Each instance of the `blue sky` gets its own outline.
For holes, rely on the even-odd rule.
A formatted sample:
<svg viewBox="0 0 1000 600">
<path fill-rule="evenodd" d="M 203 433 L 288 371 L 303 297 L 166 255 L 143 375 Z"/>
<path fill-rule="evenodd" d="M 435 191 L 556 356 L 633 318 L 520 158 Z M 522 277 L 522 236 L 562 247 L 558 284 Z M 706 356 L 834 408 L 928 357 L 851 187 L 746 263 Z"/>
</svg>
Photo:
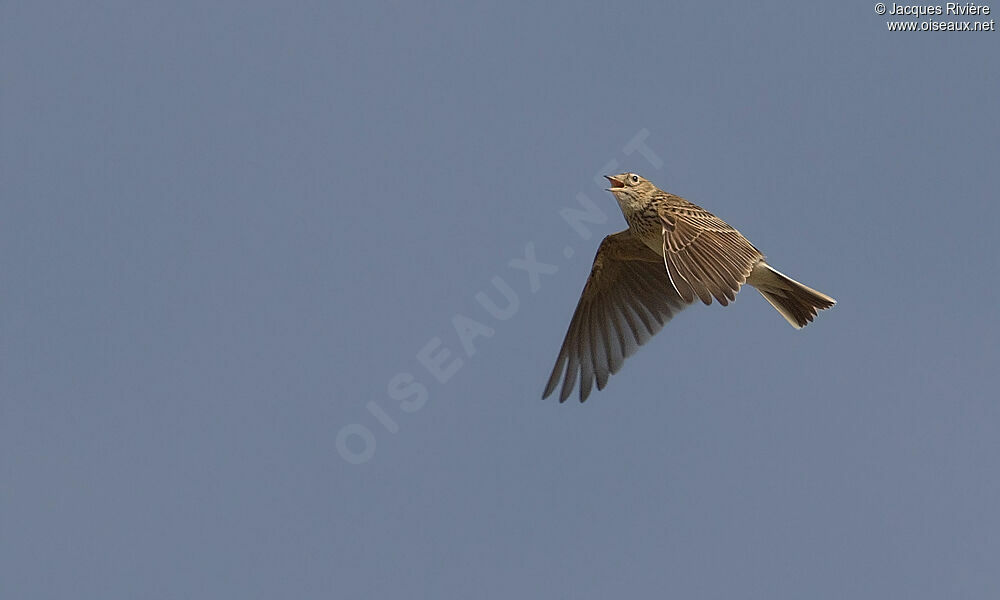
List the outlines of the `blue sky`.
<svg viewBox="0 0 1000 600">
<path fill-rule="evenodd" d="M 997 159 L 1000 155 L 998 33 L 891 32 L 869 2 L 826 7 L 795 3 L 588 4 L 182 3 L 51 3 L 5 3 L 0 9 L 0 592 L 9 598 L 415 597 L 986 598 L 1000 594 L 998 335 Z M 728 308 L 695 306 L 679 315 L 585 405 L 539 399 L 601 237 L 625 227 L 614 200 L 594 178 L 609 171 L 634 171 L 733 222 L 781 271 L 837 298 L 838 306 L 797 332 L 750 289 Z M 599 217 L 576 231 L 560 213 L 592 203 Z M 533 280 L 522 267 L 528 252 L 548 267 Z"/>
</svg>

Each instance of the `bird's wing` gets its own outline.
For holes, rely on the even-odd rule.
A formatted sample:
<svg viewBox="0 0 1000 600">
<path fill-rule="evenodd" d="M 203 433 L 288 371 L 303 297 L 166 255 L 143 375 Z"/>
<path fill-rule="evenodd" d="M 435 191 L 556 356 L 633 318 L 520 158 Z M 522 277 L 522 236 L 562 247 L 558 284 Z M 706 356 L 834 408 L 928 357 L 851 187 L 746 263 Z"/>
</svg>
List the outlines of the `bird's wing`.
<svg viewBox="0 0 1000 600">
<path fill-rule="evenodd" d="M 636 238 L 628 229 L 606 237 L 598 249 L 591 272 L 574 313 L 551 375 L 543 393 L 543 398 L 548 397 L 562 380 L 560 403 L 568 399 L 579 377 L 580 385 L 579 397 L 582 403 L 589 395 L 596 377 L 598 390 L 605 388 L 609 375 L 618 372 L 625 359 L 661 329 L 675 314 L 688 305 L 677 293 L 671 284 L 661 257 Z"/>
<path fill-rule="evenodd" d="M 764 258 L 763 254 L 735 229 L 717 217 L 693 204 L 676 197 L 671 202 L 659 203 L 658 212 L 662 226 L 664 262 L 673 287 L 684 300 L 692 303 L 697 295 L 706 305 L 711 303 L 713 296 L 724 306 L 733 300 L 755 265 Z"/>
</svg>

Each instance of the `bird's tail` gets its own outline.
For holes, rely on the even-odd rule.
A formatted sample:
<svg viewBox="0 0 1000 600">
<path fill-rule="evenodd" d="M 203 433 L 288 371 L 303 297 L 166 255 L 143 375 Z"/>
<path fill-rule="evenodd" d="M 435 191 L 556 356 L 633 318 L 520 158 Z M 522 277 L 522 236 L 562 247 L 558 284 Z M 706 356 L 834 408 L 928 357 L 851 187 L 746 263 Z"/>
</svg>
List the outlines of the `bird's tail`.
<svg viewBox="0 0 1000 600">
<path fill-rule="evenodd" d="M 819 310 L 828 309 L 836 303 L 834 299 L 788 277 L 761 261 L 755 266 L 746 282 L 755 287 L 768 302 L 796 329 L 803 327 L 813 320 Z"/>
</svg>

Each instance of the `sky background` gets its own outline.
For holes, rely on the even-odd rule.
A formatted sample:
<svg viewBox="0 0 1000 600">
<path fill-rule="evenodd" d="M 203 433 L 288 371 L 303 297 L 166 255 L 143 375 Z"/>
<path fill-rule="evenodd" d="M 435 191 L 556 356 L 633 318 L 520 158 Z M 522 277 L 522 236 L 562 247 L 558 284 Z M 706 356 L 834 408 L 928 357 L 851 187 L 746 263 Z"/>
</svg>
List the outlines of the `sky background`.
<svg viewBox="0 0 1000 600">
<path fill-rule="evenodd" d="M 0 18 L 0 595 L 6 598 L 554 598 L 1000 598 L 1000 349 L 997 169 L 1000 156 L 1000 33 L 890 33 L 870 1 L 818 6 L 800 2 L 628 3 L 251 3 L 2 2 Z M 797 332 L 749 288 L 728 308 L 696 306 L 678 316 L 585 404 L 539 399 L 600 239 L 625 226 L 614 200 L 593 178 L 609 171 L 635 171 L 733 222 L 781 271 L 835 297 L 840 303 Z M 584 195 L 607 217 L 578 233 L 559 214 Z M 504 307 L 495 277 L 515 293 L 518 303 L 497 320 L 475 298 L 480 291 Z M 509 261 L 525 258 L 528 245 L 550 270 L 535 282 Z M 458 365 L 443 383 L 417 357 L 422 349 L 446 365 Z M 480 333 L 466 349 L 455 330 L 455 319 Z"/>
</svg>

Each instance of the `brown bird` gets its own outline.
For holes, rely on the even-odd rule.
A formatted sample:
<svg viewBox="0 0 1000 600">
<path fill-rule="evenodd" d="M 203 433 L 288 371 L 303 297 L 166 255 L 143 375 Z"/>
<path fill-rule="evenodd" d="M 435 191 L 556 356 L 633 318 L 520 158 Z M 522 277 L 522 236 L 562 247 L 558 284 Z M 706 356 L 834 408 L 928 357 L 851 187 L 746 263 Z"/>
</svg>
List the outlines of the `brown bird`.
<svg viewBox="0 0 1000 600">
<path fill-rule="evenodd" d="M 639 175 L 628 173 L 605 177 L 628 223 L 628 229 L 608 236 L 601 243 L 542 398 L 548 397 L 563 379 L 559 402 L 565 402 L 579 379 L 579 401 L 586 401 L 595 379 L 599 390 L 604 388 L 610 375 L 618 372 L 624 361 L 680 311 L 698 299 L 708 306 L 714 299 L 724 306 L 733 301 L 742 284 L 752 285 L 796 330 L 811 322 L 819 310 L 832 307 L 837 301 L 780 273 L 764 261 L 765 256 L 738 231 L 714 215 L 679 196 L 664 192 Z"/>
</svg>

